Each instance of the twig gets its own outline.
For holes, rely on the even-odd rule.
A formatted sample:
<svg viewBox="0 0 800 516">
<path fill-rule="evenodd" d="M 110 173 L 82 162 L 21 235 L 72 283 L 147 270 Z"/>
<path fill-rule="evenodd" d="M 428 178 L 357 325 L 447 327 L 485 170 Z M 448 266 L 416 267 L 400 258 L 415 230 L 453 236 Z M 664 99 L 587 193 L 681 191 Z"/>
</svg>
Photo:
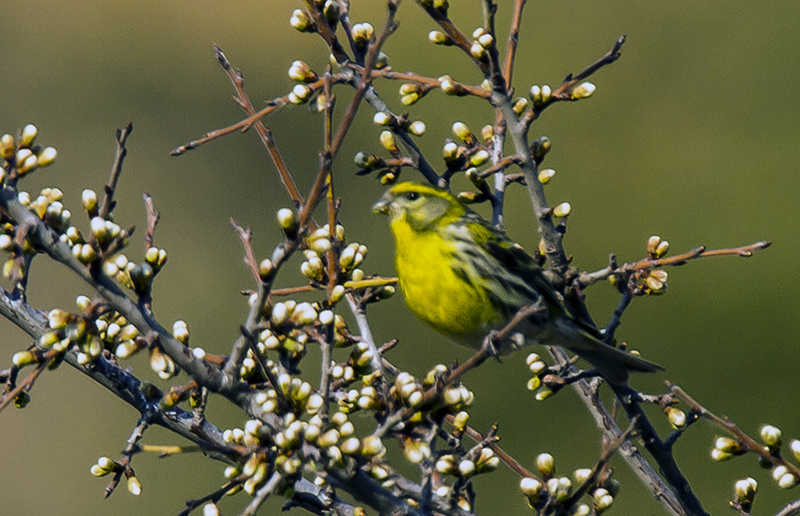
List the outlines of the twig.
<svg viewBox="0 0 800 516">
<path fill-rule="evenodd" d="M 671 514 L 678 516 L 684 516 L 688 514 L 675 494 L 633 444 L 627 441 L 620 447 L 620 453 L 631 469 L 659 503 Z M 619 438 L 623 433 L 601 399 L 597 390 L 590 382 L 580 381 L 572 384 L 573 388 L 594 419 L 598 427 L 608 439 L 613 441 Z M 547 348 L 552 356 L 560 365 L 569 363 L 569 357 L 563 349 L 556 347 Z"/>
<path fill-rule="evenodd" d="M 630 290 L 626 289 L 623 293 L 618 305 L 614 311 L 611 319 L 606 327 L 603 335 L 603 339 L 606 344 L 613 345 L 614 336 L 617 329 L 621 323 L 621 318 L 624 312 L 630 304 L 633 298 L 633 296 Z"/>
<path fill-rule="evenodd" d="M 146 209 L 147 224 L 144 237 L 145 239 L 145 249 L 148 249 L 154 245 L 154 233 L 157 225 L 160 219 L 160 213 L 155 210 L 152 198 L 146 191 L 143 195 L 143 197 Z"/>
<path fill-rule="evenodd" d="M 283 184 L 292 199 L 298 207 L 303 203 L 303 199 L 275 143 L 271 133 L 260 120 L 255 120 L 254 125 L 255 129 L 273 161 Z M 234 69 L 223 52 L 218 46 L 214 45 L 213 50 L 215 56 L 231 81 L 237 93 L 236 101 L 249 117 L 253 117 L 257 114 L 250 100 L 243 87 L 244 81 L 243 75 L 240 70 Z"/>
<path fill-rule="evenodd" d="M 116 204 L 113 198 L 122 169 L 123 162 L 127 154 L 126 143 L 127 139 L 132 131 L 132 123 L 130 122 L 122 129 L 118 129 L 116 133 L 116 138 L 117 146 L 114 160 L 112 165 L 111 174 L 109 181 L 104 189 L 105 194 L 99 211 L 98 216 L 105 219 L 113 210 Z"/>
<path fill-rule="evenodd" d="M 244 483 L 246 479 L 242 476 L 235 479 L 231 480 L 218 489 L 196 500 L 189 500 L 185 503 L 186 508 L 177 515 L 179 516 L 187 516 L 202 505 L 208 502 L 216 503 L 229 491 L 235 487 Z"/>
<path fill-rule="evenodd" d="M 723 256 L 733 256 L 748 257 L 752 256 L 753 252 L 768 248 L 772 243 L 768 241 L 761 241 L 740 247 L 708 250 L 702 245 L 687 252 L 659 259 L 647 258 L 635 262 L 623 264 L 619 266 L 611 265 L 599 270 L 591 272 L 584 272 L 579 275 L 576 281 L 583 287 L 602 281 L 613 275 L 623 275 L 642 270 L 647 270 L 667 266 L 677 266 L 682 265 L 691 260 L 701 258 Z"/>
<path fill-rule="evenodd" d="M 779 465 L 783 466 L 797 478 L 800 478 L 800 468 L 791 462 L 785 460 L 778 454 L 771 453 L 768 447 L 756 441 L 744 432 L 734 423 L 726 417 L 722 417 L 715 415 L 698 402 L 688 395 L 684 390 L 668 381 L 667 385 L 671 393 L 689 406 L 695 412 L 701 417 L 709 421 L 733 435 L 743 448 L 744 450 L 753 452 L 775 465 Z"/>
<path fill-rule="evenodd" d="M 627 429 L 616 439 L 604 445 L 601 455 L 593 467 L 591 472 L 583 483 L 572 493 L 567 501 L 562 503 L 564 507 L 572 507 L 579 501 L 582 496 L 588 492 L 589 488 L 593 486 L 601 472 L 607 465 L 612 456 L 630 439 L 637 427 L 639 418 L 635 417 L 630 423 Z"/>
<path fill-rule="evenodd" d="M 352 313 L 356 319 L 362 341 L 366 342 L 372 354 L 371 365 L 375 371 L 381 371 L 385 377 L 385 371 L 383 365 L 382 356 L 374 341 L 372 334 L 363 306 L 356 299 L 354 293 L 347 293 L 345 297 Z"/>
<path fill-rule="evenodd" d="M 796 516 L 800 515 L 800 499 L 790 503 L 780 510 L 775 516 Z"/>
<path fill-rule="evenodd" d="M 513 71 L 521 24 L 522 15 L 526 0 L 516 0 L 515 3 L 508 37 L 508 41 L 503 70 L 503 76 L 506 84 L 510 86 L 512 82 Z"/>
<path fill-rule="evenodd" d="M 240 516 L 255 516 L 255 515 L 259 508 L 266 500 L 277 488 L 283 478 L 279 473 L 274 472 L 264 485 L 260 488 L 258 490 L 251 501 L 247 506 L 240 514 Z"/>
<path fill-rule="evenodd" d="M 0 402 L 0 413 L 24 391 L 29 390 L 33 385 L 38 377 L 46 368 L 48 362 L 57 353 L 49 352 L 50 357 L 45 356 L 45 360 L 38 364 L 34 370 L 21 382 L 14 388 L 4 394 L 3 398 Z"/>
</svg>

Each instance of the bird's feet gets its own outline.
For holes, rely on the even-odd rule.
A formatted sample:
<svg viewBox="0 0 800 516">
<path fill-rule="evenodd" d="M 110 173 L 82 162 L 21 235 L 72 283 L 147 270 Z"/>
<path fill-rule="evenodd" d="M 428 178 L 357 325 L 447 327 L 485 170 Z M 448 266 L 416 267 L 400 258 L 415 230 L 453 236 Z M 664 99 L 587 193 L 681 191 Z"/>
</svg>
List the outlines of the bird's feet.
<svg viewBox="0 0 800 516">
<path fill-rule="evenodd" d="M 496 343 L 498 332 L 492 330 L 487 334 L 482 343 L 481 350 L 487 357 L 491 357 L 501 363 L 500 354 L 498 349 Z"/>
</svg>

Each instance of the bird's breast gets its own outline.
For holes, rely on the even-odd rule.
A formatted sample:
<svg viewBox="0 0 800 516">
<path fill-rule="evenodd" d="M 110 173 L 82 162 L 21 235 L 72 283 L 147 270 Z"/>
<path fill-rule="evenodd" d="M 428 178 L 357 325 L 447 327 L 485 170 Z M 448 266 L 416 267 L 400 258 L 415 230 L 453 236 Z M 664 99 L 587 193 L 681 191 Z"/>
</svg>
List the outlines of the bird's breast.
<svg viewBox="0 0 800 516">
<path fill-rule="evenodd" d="M 498 317 L 479 282 L 466 278 L 462 268 L 453 266 L 454 250 L 443 237 L 434 231 L 418 233 L 406 228 L 393 228 L 397 240 L 396 269 L 407 305 L 414 315 L 437 331 L 462 344 L 477 347 L 487 332 L 496 326 Z"/>
</svg>

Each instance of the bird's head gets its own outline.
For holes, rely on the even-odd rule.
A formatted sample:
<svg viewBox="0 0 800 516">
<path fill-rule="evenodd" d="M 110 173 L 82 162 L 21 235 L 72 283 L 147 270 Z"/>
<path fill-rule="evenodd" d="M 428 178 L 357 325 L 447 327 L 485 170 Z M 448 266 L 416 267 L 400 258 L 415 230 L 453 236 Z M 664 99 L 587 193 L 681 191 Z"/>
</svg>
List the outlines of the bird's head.
<svg viewBox="0 0 800 516">
<path fill-rule="evenodd" d="M 466 208 L 453 196 L 448 192 L 425 185 L 411 182 L 404 182 L 396 185 L 386 192 L 373 207 L 374 212 L 389 215 L 392 223 L 405 222 L 413 229 L 419 231 L 443 224 L 447 224 L 463 216 L 466 212 Z"/>
</svg>

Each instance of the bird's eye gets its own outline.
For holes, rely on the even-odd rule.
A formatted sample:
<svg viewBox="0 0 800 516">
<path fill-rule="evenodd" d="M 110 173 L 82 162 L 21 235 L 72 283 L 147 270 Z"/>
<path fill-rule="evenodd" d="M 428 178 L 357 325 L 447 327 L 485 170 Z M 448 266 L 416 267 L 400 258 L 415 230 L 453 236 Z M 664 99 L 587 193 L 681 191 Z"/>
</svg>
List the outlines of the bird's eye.
<svg viewBox="0 0 800 516">
<path fill-rule="evenodd" d="M 413 201 L 419 198 L 420 196 L 420 194 L 416 192 L 409 192 L 405 194 L 406 199 L 410 201 Z"/>
</svg>

